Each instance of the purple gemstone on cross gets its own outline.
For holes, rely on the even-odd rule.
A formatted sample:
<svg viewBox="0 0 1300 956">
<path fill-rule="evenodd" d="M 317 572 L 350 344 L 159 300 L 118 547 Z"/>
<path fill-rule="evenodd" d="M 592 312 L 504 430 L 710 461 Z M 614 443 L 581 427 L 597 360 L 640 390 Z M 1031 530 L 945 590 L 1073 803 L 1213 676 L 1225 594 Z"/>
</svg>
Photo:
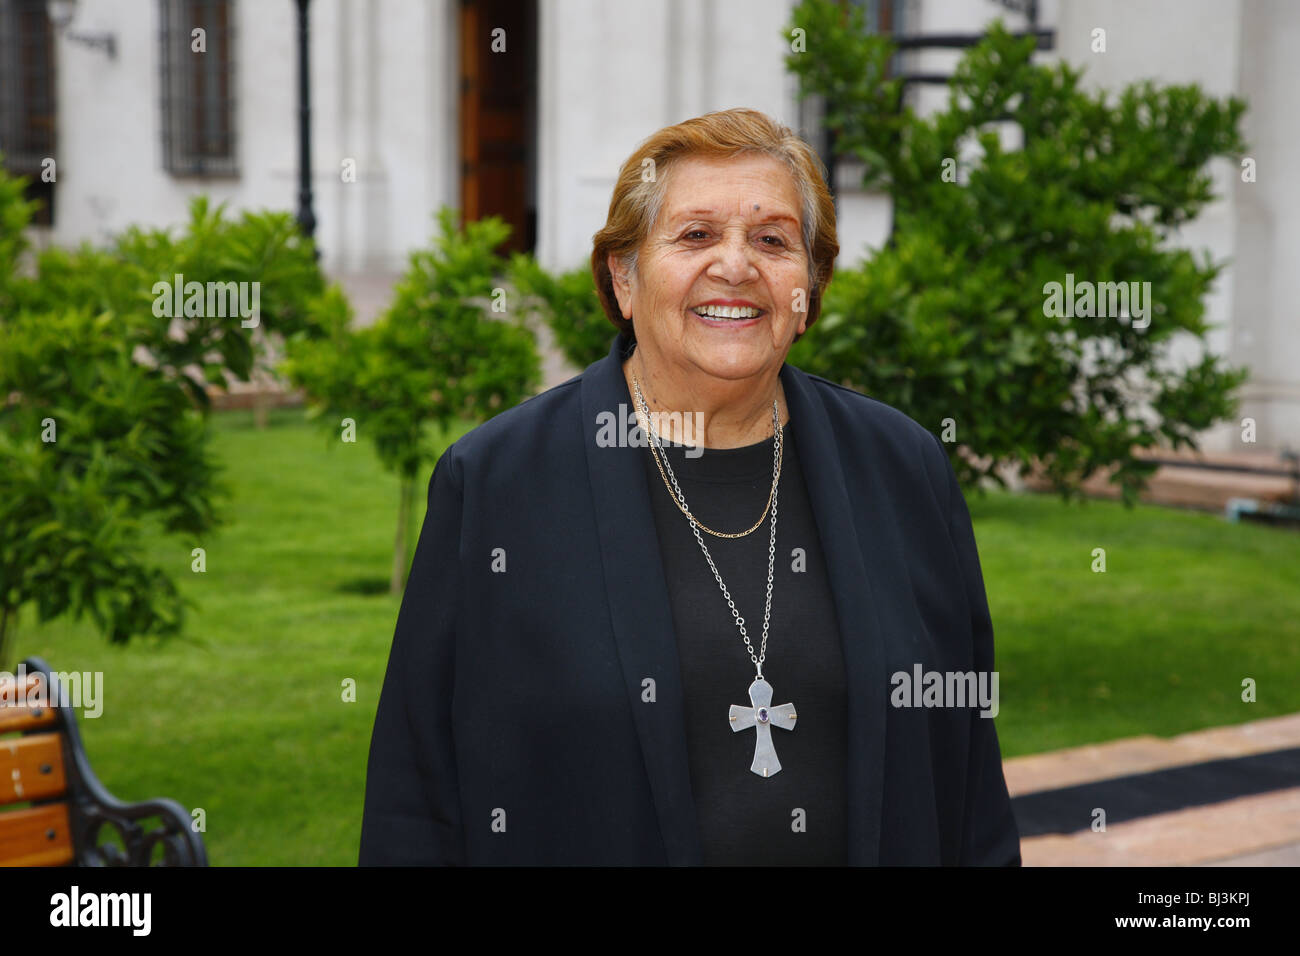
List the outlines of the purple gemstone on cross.
<svg viewBox="0 0 1300 956">
<path fill-rule="evenodd" d="M 751 707 L 732 705 L 729 712 L 729 720 L 733 731 L 738 731 L 752 727 L 756 729 L 756 737 L 754 758 L 750 768 L 753 773 L 767 777 L 779 772 L 781 767 L 771 740 L 771 727 L 779 727 L 785 730 L 794 730 L 796 719 L 794 705 L 789 703 L 772 707 L 773 692 L 770 685 L 760 677 L 752 683 L 749 689 Z"/>
</svg>

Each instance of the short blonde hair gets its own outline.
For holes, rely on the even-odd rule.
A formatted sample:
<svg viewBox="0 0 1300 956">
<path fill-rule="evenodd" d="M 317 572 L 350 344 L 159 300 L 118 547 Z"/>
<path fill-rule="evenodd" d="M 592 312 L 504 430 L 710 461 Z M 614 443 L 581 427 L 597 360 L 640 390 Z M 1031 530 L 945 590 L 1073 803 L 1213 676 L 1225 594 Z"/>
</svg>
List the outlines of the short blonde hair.
<svg viewBox="0 0 1300 956">
<path fill-rule="evenodd" d="M 811 327 L 819 315 L 825 289 L 830 280 L 838 251 L 835 206 L 826 184 L 825 166 L 812 148 L 792 130 L 755 109 L 735 108 L 708 113 L 664 128 L 647 138 L 621 166 L 613 192 L 605 226 L 594 235 L 591 264 L 597 292 L 609 321 L 622 332 L 635 339 L 633 323 L 623 317 L 614 292 L 613 279 L 607 260 L 612 255 L 634 274 L 640 246 L 651 231 L 662 207 L 669 170 L 678 159 L 695 156 L 733 156 L 752 152 L 770 156 L 788 167 L 801 200 L 802 239 L 809 261 L 809 287 L 807 327 Z M 641 171 L 649 165 L 655 175 L 647 182 Z"/>
</svg>

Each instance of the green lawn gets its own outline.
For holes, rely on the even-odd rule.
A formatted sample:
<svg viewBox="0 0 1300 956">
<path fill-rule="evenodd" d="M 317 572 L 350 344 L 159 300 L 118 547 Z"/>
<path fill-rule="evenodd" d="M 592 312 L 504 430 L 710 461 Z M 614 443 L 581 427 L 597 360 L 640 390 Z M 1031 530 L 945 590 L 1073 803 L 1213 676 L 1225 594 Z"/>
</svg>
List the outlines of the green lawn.
<svg viewBox="0 0 1300 956">
<path fill-rule="evenodd" d="M 397 502 L 397 482 L 380 469 L 369 444 L 328 441 L 294 410 L 275 412 L 269 430 L 255 431 L 248 412 L 216 415 L 217 443 L 231 491 L 227 525 L 205 542 L 207 573 L 191 573 L 189 542 L 158 541 L 154 558 L 173 566 L 183 588 L 200 606 L 188 617 L 189 640 L 160 646 L 111 647 L 84 623 L 57 622 L 37 628 L 29 611 L 18 636 L 16 655 L 41 654 L 57 668 L 105 672 L 105 716 L 80 722 L 92 763 L 108 787 L 127 801 L 162 795 L 205 810 L 210 858 L 215 865 L 354 864 L 356 859 L 368 743 L 398 604 L 386 591 Z M 1002 709 L 997 724 L 1006 756 L 1141 733 L 1167 734 L 1300 710 L 1300 540 L 1294 532 L 1225 523 L 1217 517 L 1099 502 L 1066 507 L 1053 498 L 970 495 L 996 632 Z M 1240 702 L 1241 678 L 1257 679 L 1259 703 Z M 1107 549 L 1107 574 L 1090 571 L 1095 546 Z M 342 701 L 342 683 L 356 680 L 357 703 Z"/>
<path fill-rule="evenodd" d="M 1144 733 L 1165 736 L 1215 725 L 1239 723 L 1300 710 L 1300 533 L 1251 524 L 1229 524 L 1220 516 L 1142 505 L 1129 512 L 1118 503 L 1094 500 L 1068 506 L 1049 496 L 968 495 L 994 624 L 1002 706 L 997 725 L 1005 757 Z M 1257 702 L 1242 702 L 1242 680 L 1254 678 Z M 1106 573 L 1092 571 L 1094 548 L 1105 548 Z"/>
</svg>

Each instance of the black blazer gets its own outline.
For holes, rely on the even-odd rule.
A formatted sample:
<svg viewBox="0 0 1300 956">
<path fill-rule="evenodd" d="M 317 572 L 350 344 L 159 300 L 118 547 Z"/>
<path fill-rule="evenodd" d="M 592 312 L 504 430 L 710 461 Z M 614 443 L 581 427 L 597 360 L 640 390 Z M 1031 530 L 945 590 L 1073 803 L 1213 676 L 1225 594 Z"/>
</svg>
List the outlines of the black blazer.
<svg viewBox="0 0 1300 956">
<path fill-rule="evenodd" d="M 597 424 L 602 410 L 625 415 L 633 407 L 619 362 L 630 342 L 620 334 L 609 354 L 580 375 L 493 418 L 458 440 L 440 457 L 429 484 L 428 507 L 397 623 L 371 741 L 360 850 L 360 864 L 699 864 L 702 853 L 688 769 L 680 674 L 671 612 L 642 461 L 645 447 L 597 447 Z M 848 691 L 848 860 L 853 864 L 1018 864 L 1021 858 L 993 721 L 970 709 L 892 707 L 890 675 L 901 670 L 992 671 L 993 635 L 969 513 L 944 451 L 934 434 L 893 408 L 786 364 L 780 370 L 840 623 Z M 643 702 L 644 679 L 656 681 L 656 701 Z"/>
</svg>

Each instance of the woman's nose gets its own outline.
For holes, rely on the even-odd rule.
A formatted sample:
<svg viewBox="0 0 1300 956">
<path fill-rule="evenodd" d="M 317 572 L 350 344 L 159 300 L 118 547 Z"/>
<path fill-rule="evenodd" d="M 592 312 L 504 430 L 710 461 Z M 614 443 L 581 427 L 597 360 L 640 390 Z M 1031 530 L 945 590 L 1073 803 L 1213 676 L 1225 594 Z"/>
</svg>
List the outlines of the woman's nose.
<svg viewBox="0 0 1300 956">
<path fill-rule="evenodd" d="M 724 237 L 715 248 L 715 257 L 710 269 L 711 274 L 734 285 L 742 284 L 752 278 L 757 273 L 753 258 L 753 252 L 750 248 L 746 237 L 733 233 Z"/>
</svg>

